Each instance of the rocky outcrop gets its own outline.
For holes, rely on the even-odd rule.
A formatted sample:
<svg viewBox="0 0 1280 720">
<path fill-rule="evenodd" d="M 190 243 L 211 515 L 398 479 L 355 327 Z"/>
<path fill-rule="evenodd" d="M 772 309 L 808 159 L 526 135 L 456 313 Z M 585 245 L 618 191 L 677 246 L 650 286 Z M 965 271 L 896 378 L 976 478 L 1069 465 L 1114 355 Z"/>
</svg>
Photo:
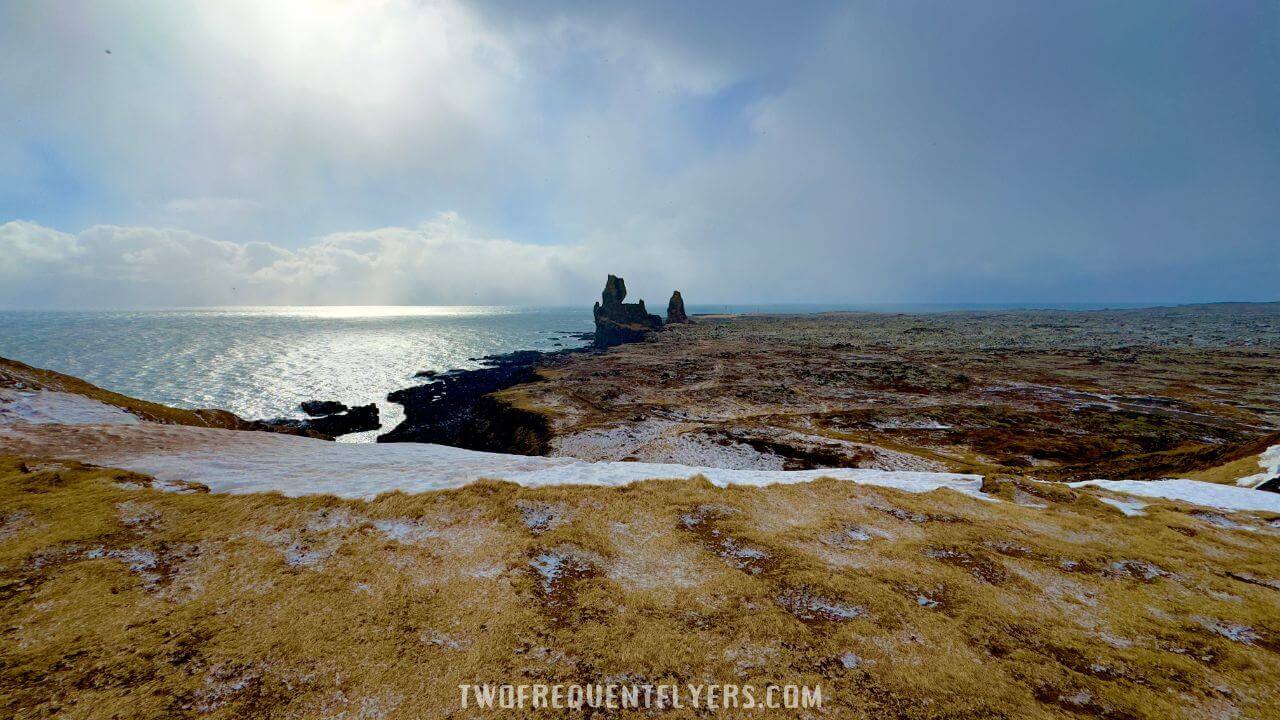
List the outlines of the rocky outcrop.
<svg viewBox="0 0 1280 720">
<path fill-rule="evenodd" d="M 406 419 L 391 431 L 378 437 L 377 442 L 427 442 L 474 449 L 529 454 L 545 453 L 546 419 L 536 413 L 516 410 L 486 395 L 537 379 L 536 369 L 546 358 L 571 351 L 544 353 L 533 351 L 518 351 L 509 354 L 490 356 L 480 359 L 485 367 L 473 370 L 454 370 L 437 375 L 431 381 L 388 394 L 388 400 L 404 406 Z"/>
<path fill-rule="evenodd" d="M 306 414 L 313 417 L 321 417 L 349 411 L 349 407 L 340 402 L 334 401 L 308 400 L 302 402 L 299 407 Z"/>
<path fill-rule="evenodd" d="M 666 322 L 668 325 L 675 324 L 688 324 L 692 322 L 688 317 L 686 313 L 683 300 L 680 291 L 675 290 L 672 295 L 669 301 L 667 311 Z"/>
<path fill-rule="evenodd" d="M 376 430 L 381 427 L 378 407 L 372 403 L 362 406 L 349 407 L 335 401 L 307 401 L 301 404 L 302 410 L 313 416 L 304 420 L 284 418 L 268 421 L 271 425 L 293 428 L 297 430 L 332 437 L 358 432 Z"/>
<path fill-rule="evenodd" d="M 648 313 L 643 300 L 632 304 L 623 302 L 626 296 L 625 280 L 609 274 L 602 296 L 602 301 L 595 304 L 593 310 L 596 327 L 594 343 L 597 347 L 607 347 L 626 343 L 643 341 L 648 333 L 662 329 L 663 323 L 661 317 Z"/>
</svg>

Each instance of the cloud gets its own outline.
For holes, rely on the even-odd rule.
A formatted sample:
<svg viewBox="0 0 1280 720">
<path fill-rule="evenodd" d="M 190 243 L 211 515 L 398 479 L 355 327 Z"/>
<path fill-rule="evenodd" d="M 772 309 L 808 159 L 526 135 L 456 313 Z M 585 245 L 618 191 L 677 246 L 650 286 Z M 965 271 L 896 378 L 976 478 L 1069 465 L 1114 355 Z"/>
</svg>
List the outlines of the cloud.
<svg viewBox="0 0 1280 720">
<path fill-rule="evenodd" d="M 140 288 L 108 292 L 106 279 L 59 290 L 64 301 L 85 304 L 120 298 L 146 303 L 314 302 L 530 302 L 577 299 L 582 274 L 624 273 L 634 287 L 681 288 L 692 301 L 920 301 L 1261 299 L 1275 297 L 1280 149 L 1273 129 L 1280 106 L 1271 75 L 1280 39 L 1270 31 L 1270 2 L 1208 3 L 932 4 L 620 1 L 551 4 L 496 0 L 228 0 L 216 3 L 101 1 L 64 12 L 42 3 L 0 4 L 0 222 L 23 218 L 47 229 L 25 235 L 24 268 L 69 278 L 78 262 L 139 278 Z M 189 266 L 197 256 L 209 263 L 191 284 L 145 275 L 146 267 Z M 470 222 L 438 226 L 450 211 Z M 46 230 L 88 228 L 72 237 Z"/>
<path fill-rule="evenodd" d="M 262 242 L 238 243 L 212 239 L 182 230 L 146 227 L 94 226 L 73 235 L 28 222 L 16 221 L 0 225 L 0 251 L 7 260 L 0 270 L 0 306 L 149 307 L 249 304 L 303 304 L 326 305 L 370 304 L 443 305 L 503 304 L 588 305 L 597 294 L 607 267 L 645 268 L 638 285 L 658 293 L 670 292 L 656 280 L 664 276 L 659 259 L 644 252 L 604 258 L 582 245 L 538 245 L 474 236 L 463 219 L 450 212 L 412 228 L 396 227 L 327 235 L 294 250 Z"/>
</svg>

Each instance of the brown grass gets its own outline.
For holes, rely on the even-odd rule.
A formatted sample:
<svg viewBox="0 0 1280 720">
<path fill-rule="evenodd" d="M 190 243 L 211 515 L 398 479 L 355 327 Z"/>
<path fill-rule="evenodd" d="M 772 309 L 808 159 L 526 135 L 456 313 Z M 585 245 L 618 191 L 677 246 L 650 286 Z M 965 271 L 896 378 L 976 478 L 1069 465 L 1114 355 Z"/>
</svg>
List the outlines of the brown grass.
<svg viewBox="0 0 1280 720">
<path fill-rule="evenodd" d="M 459 682 L 792 682 L 822 685 L 825 705 L 815 718 L 1280 717 L 1280 565 L 1275 524 L 1265 517 L 1213 516 L 1179 503 L 1153 502 L 1142 517 L 1124 517 L 1094 493 L 1007 479 L 988 483 L 996 497 L 1033 499 L 1044 508 L 978 500 L 946 491 L 917 495 L 829 480 L 781 487 L 719 489 L 700 481 L 651 481 L 618 488 L 524 488 L 496 481 L 420 495 L 388 494 L 374 501 L 158 492 L 143 475 L 70 463 L 0 458 L 0 716 L 27 718 L 458 717 Z M 555 557 L 568 571 L 549 579 L 536 570 Z"/>
</svg>

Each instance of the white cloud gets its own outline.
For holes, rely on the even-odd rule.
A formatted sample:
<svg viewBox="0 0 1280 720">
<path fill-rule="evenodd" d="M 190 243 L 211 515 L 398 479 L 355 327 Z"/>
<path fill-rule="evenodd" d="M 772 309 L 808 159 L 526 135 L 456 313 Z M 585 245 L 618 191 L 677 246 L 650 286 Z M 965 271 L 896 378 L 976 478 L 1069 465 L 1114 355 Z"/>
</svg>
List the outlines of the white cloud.
<svg viewBox="0 0 1280 720">
<path fill-rule="evenodd" d="M 498 0 L 232 0 L 202 3 L 102 0 L 67 9 L 46 3 L 0 3 L 0 221 L 27 217 L 47 227 L 10 224 L 4 244 L 29 272 L 64 279 L 45 288 L 52 301 L 78 304 L 276 302 L 578 302 L 582 281 L 592 297 L 603 272 L 622 273 L 653 302 L 675 285 L 693 301 L 833 301 L 1250 299 L 1274 295 L 1277 159 L 1270 63 L 1277 45 L 1253 6 L 1170 17 L 1148 7 L 1128 8 L 1132 24 L 1103 22 L 1095 10 L 1044 4 L 985 14 L 957 5 L 595 0 L 570 5 Z M 67 283 L 80 266 L 103 274 Z M 72 236 L 48 229 L 101 225 Z M 455 210 L 474 227 L 436 216 Z M 6 302 L 26 302 L 10 285 Z"/>
<path fill-rule="evenodd" d="M 587 304 L 597 292 L 608 264 L 580 245 L 539 245 L 472 236 L 463 219 L 447 212 L 414 228 L 388 228 L 328 235 L 292 251 L 266 242 L 238 243 L 216 240 L 180 230 L 144 227 L 95 226 L 73 235 L 23 221 L 0 224 L 0 251 L 5 257 L 0 306 L 70 305 L 96 307 L 141 306 L 181 306 L 195 304 Z M 640 255 L 632 260 L 644 260 L 653 271 L 656 264 Z M 648 272 L 648 286 L 660 273 Z"/>
</svg>

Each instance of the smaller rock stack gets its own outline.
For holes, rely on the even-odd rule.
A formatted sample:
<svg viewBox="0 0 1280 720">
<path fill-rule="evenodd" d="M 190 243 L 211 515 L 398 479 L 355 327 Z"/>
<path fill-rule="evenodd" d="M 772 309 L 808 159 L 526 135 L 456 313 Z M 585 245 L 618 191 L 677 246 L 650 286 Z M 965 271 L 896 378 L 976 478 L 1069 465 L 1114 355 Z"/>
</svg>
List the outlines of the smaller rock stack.
<svg viewBox="0 0 1280 720">
<path fill-rule="evenodd" d="M 646 335 L 650 332 L 661 330 L 664 325 L 661 317 L 648 313 L 643 300 L 633 304 L 623 303 L 626 296 L 625 283 L 623 279 L 609 274 L 602 295 L 602 301 L 595 304 L 593 309 L 596 327 L 594 344 L 598 347 L 607 347 L 620 344 L 643 341 Z"/>
<path fill-rule="evenodd" d="M 683 300 L 680 291 L 674 290 L 668 304 L 666 322 L 668 325 L 675 324 L 692 324 L 686 313 Z"/>
</svg>

